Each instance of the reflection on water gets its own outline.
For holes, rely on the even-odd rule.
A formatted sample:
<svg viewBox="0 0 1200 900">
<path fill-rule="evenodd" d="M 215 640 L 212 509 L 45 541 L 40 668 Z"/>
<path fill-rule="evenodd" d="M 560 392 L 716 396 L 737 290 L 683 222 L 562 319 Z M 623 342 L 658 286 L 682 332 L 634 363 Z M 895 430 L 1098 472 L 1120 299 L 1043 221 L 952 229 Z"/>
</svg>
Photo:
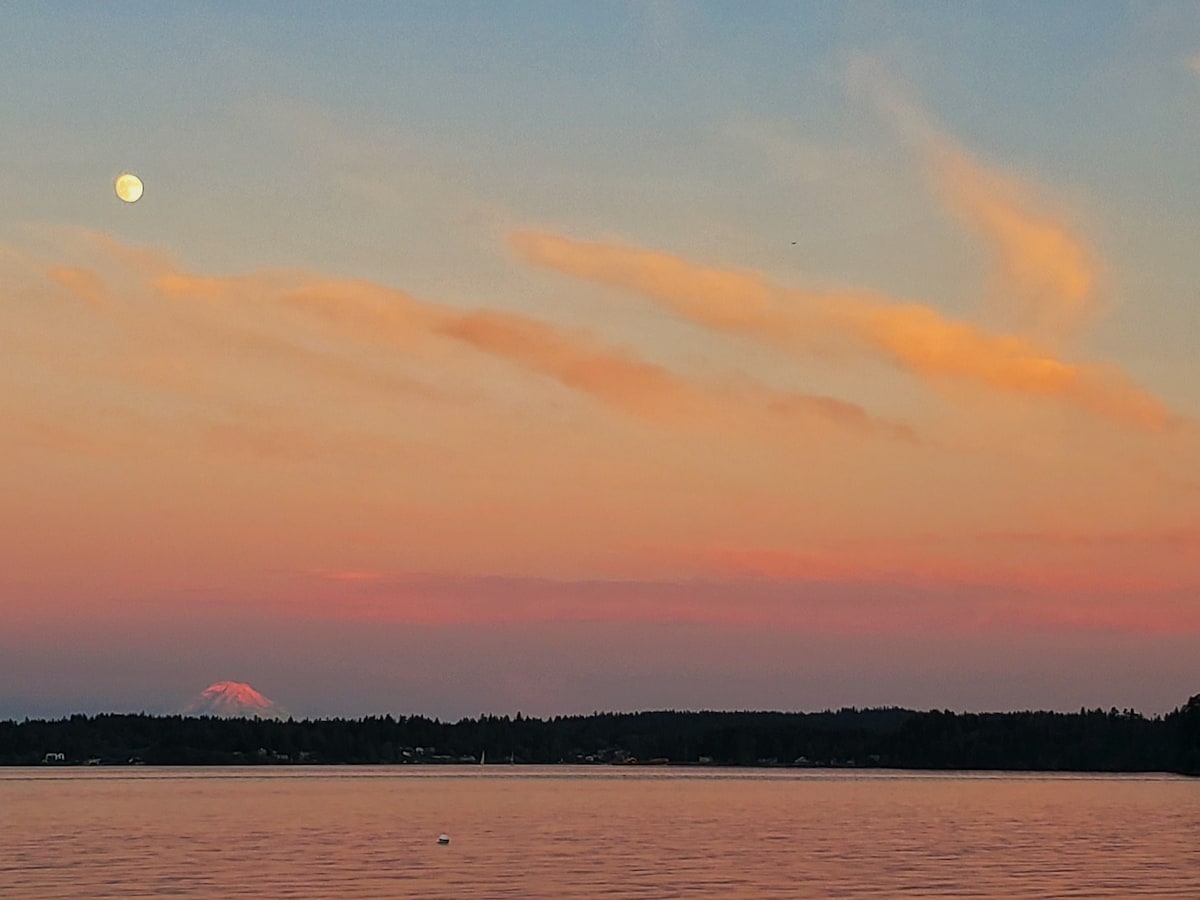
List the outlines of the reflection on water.
<svg viewBox="0 0 1200 900">
<path fill-rule="evenodd" d="M 1200 781 L 1164 776 L 1067 776 L 667 769 L 496 768 L 0 769 L 0 896 L 25 897 L 649 897 L 1200 897 Z M 441 831 L 452 836 L 448 847 L 436 843 Z"/>
</svg>

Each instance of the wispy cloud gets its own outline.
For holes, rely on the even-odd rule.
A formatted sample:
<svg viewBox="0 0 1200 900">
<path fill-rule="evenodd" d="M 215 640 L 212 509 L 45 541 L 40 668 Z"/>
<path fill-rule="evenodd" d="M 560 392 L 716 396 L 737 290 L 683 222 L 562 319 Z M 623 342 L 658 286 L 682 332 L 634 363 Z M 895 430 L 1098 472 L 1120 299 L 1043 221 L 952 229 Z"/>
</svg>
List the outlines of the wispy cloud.
<svg viewBox="0 0 1200 900">
<path fill-rule="evenodd" d="M 1015 180 L 983 167 L 960 150 L 948 144 L 930 152 L 930 161 L 950 208 L 988 241 L 1005 285 L 1025 303 L 1025 310 L 1035 322 L 1059 330 L 1077 325 L 1094 311 L 1100 267 L 1095 254 L 1064 222 L 1036 211 L 1028 190 Z"/>
<path fill-rule="evenodd" d="M 659 302 L 679 314 L 721 331 L 749 333 L 802 350 L 831 342 L 875 356 L 919 376 L 959 380 L 1011 393 L 1052 397 L 1105 416 L 1142 427 L 1159 428 L 1172 418 L 1164 403 L 1137 386 L 1115 366 L 1066 362 L 1023 336 L 992 333 L 970 324 L 948 319 L 931 306 L 898 301 L 882 293 L 866 291 L 808 291 L 775 286 L 759 273 L 714 269 L 657 251 L 621 245 L 583 242 L 547 232 L 525 231 L 512 234 L 511 245 L 526 262 L 582 279 L 627 289 Z"/>
<path fill-rule="evenodd" d="M 363 279 L 332 279 L 310 272 L 262 272 L 230 276 L 198 275 L 184 271 L 162 256 L 116 244 L 100 235 L 93 240 L 114 261 L 141 279 L 143 287 L 161 299 L 188 303 L 196 315 L 182 339 L 174 328 L 175 340 L 220 345 L 259 362 L 275 358 L 315 376 L 332 376 L 373 383 L 380 388 L 421 389 L 421 383 L 363 361 L 362 346 L 396 349 L 444 369 L 462 366 L 438 344 L 446 342 L 505 362 L 526 373 L 541 376 L 612 408 L 662 425 L 677 424 L 718 428 L 758 411 L 762 418 L 824 424 L 853 432 L 912 441 L 913 431 L 902 424 L 876 419 L 858 404 L 827 396 L 775 389 L 745 377 L 703 379 L 683 376 L 591 334 L 525 316 L 489 310 L 465 311 L 418 299 L 403 291 Z M 103 314 L 121 316 L 100 275 L 86 268 L 57 266 L 47 276 Z M 220 426 L 209 437 L 220 446 L 287 450 L 287 435 Z M 181 385 L 195 376 L 153 357 L 136 366 L 140 376 Z"/>
<path fill-rule="evenodd" d="M 903 425 L 874 419 L 859 405 L 830 397 L 776 390 L 743 378 L 737 383 L 706 385 L 680 376 L 659 365 L 642 360 L 626 351 L 606 346 L 585 333 L 569 331 L 523 317 L 493 312 L 482 311 L 450 317 L 435 328 L 436 332 L 464 342 L 477 349 L 508 359 L 527 369 L 545 374 L 568 387 L 658 422 L 722 423 L 747 406 L 757 407 L 775 417 L 822 421 L 846 428 L 907 440 L 915 439 L 915 433 Z"/>
<path fill-rule="evenodd" d="M 728 552 L 714 557 L 714 571 L 685 581 L 552 579 L 405 573 L 348 578 L 321 573 L 305 579 L 287 595 L 289 608 L 322 618 L 429 625 L 587 622 L 597 624 L 661 623 L 770 628 L 813 634 L 900 634 L 945 635 L 1009 629 L 1047 628 L 1068 631 L 1112 631 L 1130 633 L 1193 634 L 1200 632 L 1200 613 L 1176 591 L 1149 590 L 1130 596 L 1128 586 L 1101 585 L 1100 579 L 1078 579 L 1047 585 L 1019 572 L 980 573 L 937 571 L 902 574 L 894 579 L 866 577 L 849 570 L 834 577 L 798 557 Z M 329 603 L 330 580 L 337 582 L 338 603 Z M 1046 604 L 1046 588 L 1058 598 L 1057 604 Z"/>
<path fill-rule="evenodd" d="M 572 332 L 521 316 L 489 311 L 478 311 L 462 315 L 448 315 L 433 328 L 437 333 L 462 342 L 480 351 L 507 359 L 526 369 L 543 374 L 570 388 L 641 415 L 664 419 L 695 416 L 704 400 L 700 390 L 661 366 L 643 361 L 627 352 L 605 346 L 586 333 Z"/>
<path fill-rule="evenodd" d="M 102 278 L 96 273 L 85 268 L 64 266 L 49 269 L 46 274 L 51 280 L 75 294 L 87 303 L 99 309 L 103 309 L 112 305 L 112 297 Z"/>
<path fill-rule="evenodd" d="M 1195 614 L 1156 599 L 1139 625 L 1136 604 L 1194 571 L 1195 544 L 1169 531 L 1151 561 L 1089 568 L 1111 548 L 1085 548 L 1060 565 L 1020 564 L 1025 540 L 964 541 L 943 557 L 926 542 L 835 552 L 859 533 L 966 524 L 971 532 L 1036 533 L 1027 509 L 1078 496 L 1125 467 L 1120 446 L 1169 443 L 1123 433 L 1081 472 L 1074 456 L 1085 438 L 1051 436 L 1066 462 L 1042 466 L 1000 448 L 993 459 L 959 457 L 846 399 L 781 389 L 764 378 L 669 366 L 605 332 L 507 312 L 434 303 L 384 284 L 297 271 L 221 276 L 188 271 L 165 256 L 98 237 L 91 250 L 42 266 L 38 302 L 10 305 L 24 348 L 0 378 L 0 482 L 38 498 L 49 526 L 6 551 L 50 565 L 82 513 L 93 530 L 80 566 L 106 570 L 108 583 L 230 566 L 247 579 L 247 604 L 303 616 L 424 624 L 556 622 L 665 623 L 853 634 L 1034 626 L 1168 631 L 1195 628 Z M 760 273 L 711 268 L 655 251 L 526 231 L 512 237 L 518 254 L 532 264 L 643 295 L 718 332 L 742 332 L 804 353 L 815 347 L 882 360 L 921 377 L 964 381 L 1021 396 L 1048 396 L 1125 421 L 1151 424 L 1166 413 L 1115 370 L 1063 361 L 1027 341 L 950 320 L 931 308 L 867 291 L 808 291 L 780 286 Z M 172 552 L 148 564 L 139 547 L 166 513 L 177 517 Z M 1179 521 L 1169 502 L 1126 489 L 1144 503 L 1144 521 Z M 267 566 L 307 575 L 278 593 L 254 572 Z M 460 577 L 403 578 L 386 574 L 422 566 Z M 14 530 L 26 495 L 18 493 L 0 522 Z M 1095 516 L 1096 527 L 1120 534 L 1120 512 Z M 644 547 L 701 547 L 650 561 Z M 82 512 L 76 499 L 90 491 L 105 499 Z M 1077 504 L 1074 522 L 1093 521 Z"/>
<path fill-rule="evenodd" d="M 1056 333 L 1073 328 L 1095 314 L 1101 266 L 1095 250 L 1061 217 L 1048 211 L 1031 185 L 978 161 L 934 120 L 902 84 L 875 59 L 857 58 L 850 67 L 850 85 L 866 94 L 891 120 L 905 140 L 919 151 L 928 178 L 947 208 L 982 239 L 992 255 L 1005 295 L 1028 322 Z"/>
</svg>

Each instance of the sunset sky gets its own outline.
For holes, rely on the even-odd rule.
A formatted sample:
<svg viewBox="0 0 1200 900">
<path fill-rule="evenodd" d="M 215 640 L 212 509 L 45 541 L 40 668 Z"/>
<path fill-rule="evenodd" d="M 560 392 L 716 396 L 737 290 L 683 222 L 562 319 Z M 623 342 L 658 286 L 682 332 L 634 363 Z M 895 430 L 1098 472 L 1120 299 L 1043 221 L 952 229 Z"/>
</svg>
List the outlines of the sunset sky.
<svg viewBox="0 0 1200 900">
<path fill-rule="evenodd" d="M 615 3 L 170 5 L 8 4 L 0 19 L 0 717 L 108 710 L 175 711 L 213 680 L 243 680 L 300 715 L 560 713 L 657 708 L 817 709 L 847 705 L 969 709 L 1124 707 L 1163 713 L 1200 691 L 1200 13 L 1196 3 Z M 144 198 L 124 205 L 112 185 L 127 170 L 144 179 Z"/>
</svg>

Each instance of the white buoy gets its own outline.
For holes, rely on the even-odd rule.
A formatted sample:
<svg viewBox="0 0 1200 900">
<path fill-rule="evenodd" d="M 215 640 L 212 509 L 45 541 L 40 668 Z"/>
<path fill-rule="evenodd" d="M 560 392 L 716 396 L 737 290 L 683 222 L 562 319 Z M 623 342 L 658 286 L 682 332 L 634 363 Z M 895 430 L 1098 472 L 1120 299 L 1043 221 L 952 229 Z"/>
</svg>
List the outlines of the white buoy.
<svg viewBox="0 0 1200 900">
<path fill-rule="evenodd" d="M 443 833 L 438 836 L 437 843 L 440 845 L 447 845 L 450 843 L 450 839 L 449 834 Z"/>
</svg>

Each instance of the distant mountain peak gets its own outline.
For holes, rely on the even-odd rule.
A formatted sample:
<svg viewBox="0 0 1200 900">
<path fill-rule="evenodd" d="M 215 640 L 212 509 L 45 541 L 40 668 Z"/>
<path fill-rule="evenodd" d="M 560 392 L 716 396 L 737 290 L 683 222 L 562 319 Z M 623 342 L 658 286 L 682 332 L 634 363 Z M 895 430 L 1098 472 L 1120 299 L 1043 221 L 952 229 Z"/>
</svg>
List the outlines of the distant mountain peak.
<svg viewBox="0 0 1200 900">
<path fill-rule="evenodd" d="M 274 719 L 287 718 L 287 713 L 278 704 L 263 695 L 246 683 L 231 681 L 218 681 L 208 687 L 181 711 L 184 716 L 214 716 L 223 718 L 254 717 Z"/>
</svg>

